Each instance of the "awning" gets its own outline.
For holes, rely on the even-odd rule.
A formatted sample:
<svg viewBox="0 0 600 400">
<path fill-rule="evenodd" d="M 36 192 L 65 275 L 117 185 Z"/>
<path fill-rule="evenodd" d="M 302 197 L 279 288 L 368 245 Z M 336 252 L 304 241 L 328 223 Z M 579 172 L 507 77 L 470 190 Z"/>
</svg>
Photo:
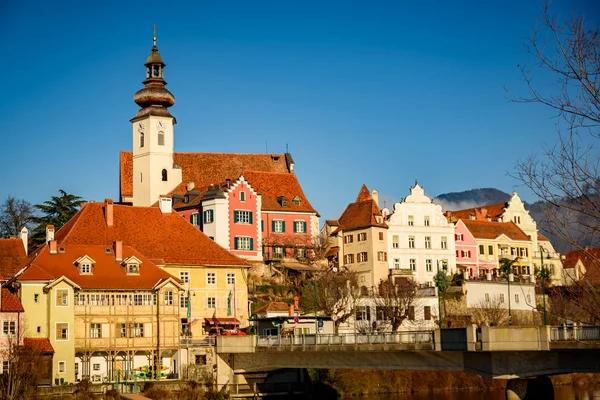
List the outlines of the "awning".
<svg viewBox="0 0 600 400">
<path fill-rule="evenodd" d="M 325 256 L 325 258 L 333 257 L 334 256 L 338 254 L 340 249 L 338 246 L 333 246 L 335 247 L 330 248 L 327 252 Z"/>
<path fill-rule="evenodd" d="M 239 325 L 240 323 L 239 319 L 233 318 L 205 318 L 205 321 L 207 325 Z"/>
</svg>

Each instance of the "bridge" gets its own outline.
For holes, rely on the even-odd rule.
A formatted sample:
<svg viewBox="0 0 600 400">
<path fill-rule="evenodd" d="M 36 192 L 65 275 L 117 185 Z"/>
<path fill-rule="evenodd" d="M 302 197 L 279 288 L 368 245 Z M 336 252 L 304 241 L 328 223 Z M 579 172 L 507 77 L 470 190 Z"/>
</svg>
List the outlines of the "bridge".
<svg viewBox="0 0 600 400">
<path fill-rule="evenodd" d="M 553 388 L 548 376 L 575 372 L 590 373 L 600 372 L 600 326 L 570 328 L 545 326 L 517 327 L 477 327 L 473 325 L 466 328 L 445 329 L 432 331 L 406 331 L 395 333 L 369 334 L 218 337 L 216 345 L 217 361 L 217 384 L 222 385 L 244 383 L 244 374 L 291 368 L 401 369 L 406 370 L 456 370 L 472 372 L 489 378 L 508 379 L 507 398 L 522 399 L 525 395 L 535 393 L 546 399 L 552 398 Z"/>
</svg>

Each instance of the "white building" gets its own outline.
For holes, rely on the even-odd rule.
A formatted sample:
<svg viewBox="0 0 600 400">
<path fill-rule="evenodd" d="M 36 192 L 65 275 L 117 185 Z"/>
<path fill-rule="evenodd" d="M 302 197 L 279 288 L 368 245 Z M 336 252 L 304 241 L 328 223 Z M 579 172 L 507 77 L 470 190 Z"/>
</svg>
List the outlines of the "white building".
<svg viewBox="0 0 600 400">
<path fill-rule="evenodd" d="M 409 269 L 413 271 L 415 280 L 419 283 L 432 283 L 438 267 L 447 266 L 449 273 L 453 273 L 456 269 L 454 230 L 454 225 L 448 222 L 442 211 L 441 206 L 434 204 L 430 198 L 426 196 L 422 187 L 416 183 L 410 190 L 410 194 L 403 201 L 394 204 L 392 213 L 387 209 L 383 209 L 383 215 L 387 216 L 386 221 L 388 225 L 388 261 L 390 269 Z"/>
<path fill-rule="evenodd" d="M 505 281 L 480 280 L 476 281 L 465 281 L 464 291 L 466 295 L 467 308 L 480 308 L 482 304 L 489 303 L 497 304 L 503 308 L 509 309 L 509 301 L 511 310 L 518 310 L 529 311 L 536 310 L 535 284 L 530 279 L 523 281 L 515 280 L 510 281 L 510 285 Z"/>
</svg>

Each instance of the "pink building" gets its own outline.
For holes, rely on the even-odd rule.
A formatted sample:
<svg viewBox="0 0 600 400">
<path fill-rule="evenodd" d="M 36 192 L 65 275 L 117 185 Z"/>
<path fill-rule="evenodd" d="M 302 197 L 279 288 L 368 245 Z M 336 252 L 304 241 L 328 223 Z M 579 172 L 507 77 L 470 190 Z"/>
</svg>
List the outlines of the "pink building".
<svg viewBox="0 0 600 400">
<path fill-rule="evenodd" d="M 480 275 L 479 268 L 479 260 L 477 254 L 477 242 L 462 220 L 458 220 L 455 224 L 455 238 L 456 260 L 457 268 L 462 271 L 468 270 L 470 277 L 477 277 Z"/>
</svg>

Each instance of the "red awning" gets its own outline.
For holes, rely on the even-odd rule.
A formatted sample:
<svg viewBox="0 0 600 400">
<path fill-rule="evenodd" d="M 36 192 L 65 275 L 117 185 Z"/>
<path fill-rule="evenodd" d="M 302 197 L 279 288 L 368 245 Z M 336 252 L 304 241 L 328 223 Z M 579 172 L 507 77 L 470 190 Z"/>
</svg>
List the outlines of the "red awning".
<svg viewBox="0 0 600 400">
<path fill-rule="evenodd" d="M 239 325 L 240 321 L 235 318 L 205 318 L 206 323 L 210 325 Z"/>
</svg>

